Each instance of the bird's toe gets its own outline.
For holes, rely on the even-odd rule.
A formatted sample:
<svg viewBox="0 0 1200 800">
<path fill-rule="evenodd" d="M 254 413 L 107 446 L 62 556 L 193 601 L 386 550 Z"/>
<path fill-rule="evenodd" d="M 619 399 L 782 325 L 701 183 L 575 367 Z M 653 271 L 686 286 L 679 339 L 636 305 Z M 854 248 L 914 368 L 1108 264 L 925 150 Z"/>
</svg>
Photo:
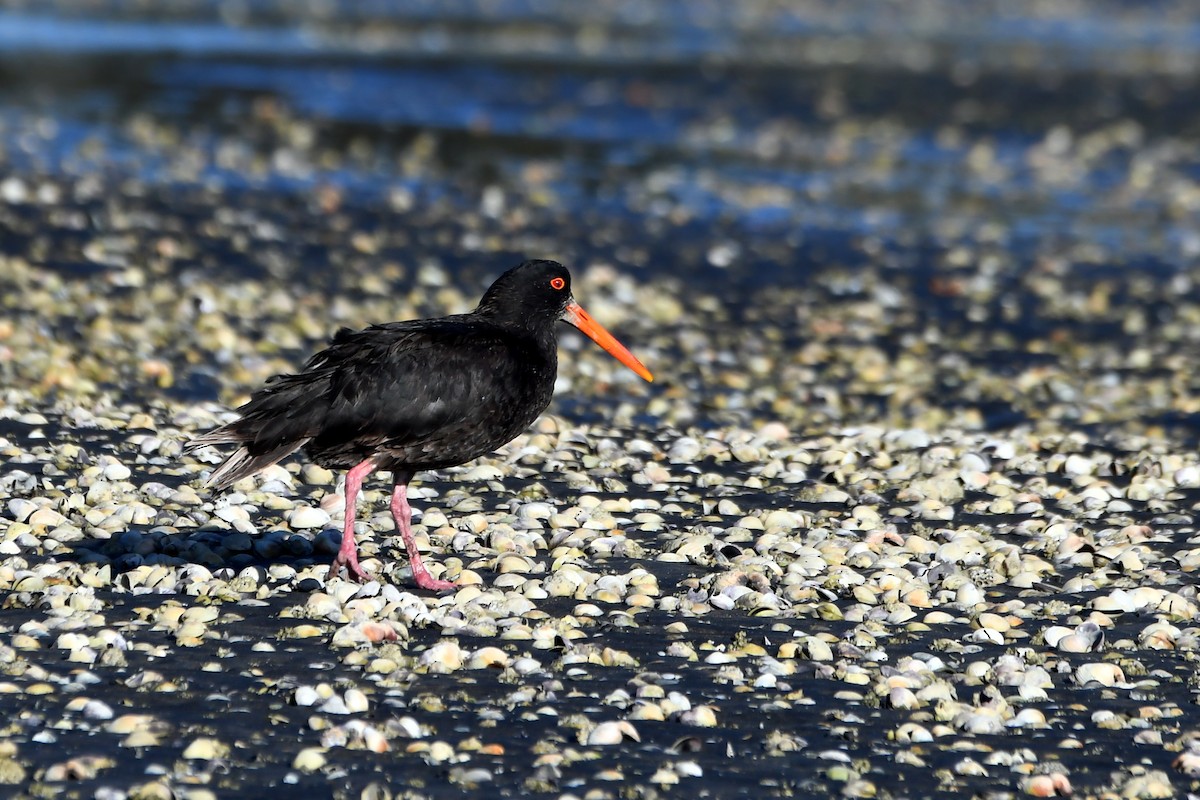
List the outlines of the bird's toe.
<svg viewBox="0 0 1200 800">
<path fill-rule="evenodd" d="M 341 568 L 345 567 L 349 579 L 364 583 L 372 580 L 371 575 L 364 570 L 359 564 L 356 559 L 342 559 L 339 554 L 331 564 L 329 569 L 328 578 L 332 578 L 341 574 Z"/>
<path fill-rule="evenodd" d="M 432 577 L 429 573 L 423 573 L 414 575 L 418 587 L 426 590 L 435 591 L 442 591 L 457 589 L 457 584 L 451 581 L 437 579 Z"/>
</svg>

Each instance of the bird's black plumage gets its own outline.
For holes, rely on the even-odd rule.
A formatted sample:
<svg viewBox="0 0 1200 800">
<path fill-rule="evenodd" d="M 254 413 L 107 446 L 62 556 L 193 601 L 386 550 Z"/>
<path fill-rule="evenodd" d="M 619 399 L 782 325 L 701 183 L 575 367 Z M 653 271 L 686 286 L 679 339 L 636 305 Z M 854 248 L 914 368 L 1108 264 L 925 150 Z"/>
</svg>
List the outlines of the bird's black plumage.
<svg viewBox="0 0 1200 800">
<path fill-rule="evenodd" d="M 238 410 L 239 419 L 192 439 L 189 448 L 233 444 L 238 447 L 211 475 L 209 482 L 219 491 L 302 448 L 318 465 L 348 470 L 346 536 L 352 541 L 353 503 L 360 477 L 376 469 L 392 470 L 397 475 L 392 507 L 400 527 L 407 508 L 402 486 L 415 471 L 455 466 L 495 450 L 527 428 L 550 403 L 557 370 L 556 321 L 567 318 L 648 379 L 649 373 L 572 301 L 568 270 L 554 261 L 527 261 L 498 277 L 473 312 L 443 318 L 381 324 L 358 331 L 343 329 L 297 373 L 274 376 Z M 406 532 L 415 572 L 420 561 Z M 357 571 L 356 556 L 338 560 Z"/>
</svg>

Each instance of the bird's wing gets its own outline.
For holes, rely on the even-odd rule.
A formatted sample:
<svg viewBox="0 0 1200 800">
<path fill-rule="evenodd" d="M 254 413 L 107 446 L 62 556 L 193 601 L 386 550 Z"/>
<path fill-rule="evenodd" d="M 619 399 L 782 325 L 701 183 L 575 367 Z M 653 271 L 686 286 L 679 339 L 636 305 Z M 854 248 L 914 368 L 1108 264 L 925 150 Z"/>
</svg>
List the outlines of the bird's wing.
<svg viewBox="0 0 1200 800">
<path fill-rule="evenodd" d="M 518 340 L 502 331 L 466 324 L 451 319 L 375 326 L 356 333 L 341 332 L 324 352 L 310 360 L 311 369 L 331 370 L 327 393 L 318 406 L 322 418 L 313 444 L 355 442 L 366 446 L 414 444 L 443 429 L 472 421 L 487 398 L 488 387 L 496 380 L 505 380 L 504 366 L 524 358 Z"/>
</svg>

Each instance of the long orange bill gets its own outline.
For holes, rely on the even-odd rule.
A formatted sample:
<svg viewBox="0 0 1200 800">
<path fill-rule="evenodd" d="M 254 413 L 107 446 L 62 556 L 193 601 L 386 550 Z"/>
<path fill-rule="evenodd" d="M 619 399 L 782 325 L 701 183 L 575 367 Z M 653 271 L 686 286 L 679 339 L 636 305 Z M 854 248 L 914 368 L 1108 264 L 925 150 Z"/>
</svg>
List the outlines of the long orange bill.
<svg viewBox="0 0 1200 800">
<path fill-rule="evenodd" d="M 614 337 L 588 314 L 578 303 L 571 301 L 567 306 L 563 314 L 562 319 L 580 330 L 624 365 L 648 382 L 653 380 L 653 374 Z"/>
</svg>

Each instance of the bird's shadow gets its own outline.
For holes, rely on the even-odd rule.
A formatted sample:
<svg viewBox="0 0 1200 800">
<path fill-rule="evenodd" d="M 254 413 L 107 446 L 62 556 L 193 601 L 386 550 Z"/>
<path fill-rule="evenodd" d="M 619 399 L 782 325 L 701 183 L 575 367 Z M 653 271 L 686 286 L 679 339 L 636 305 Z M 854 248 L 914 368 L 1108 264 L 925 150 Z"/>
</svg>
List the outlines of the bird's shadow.
<svg viewBox="0 0 1200 800">
<path fill-rule="evenodd" d="M 203 521 L 195 528 L 184 528 L 157 520 L 142 524 L 129 523 L 107 535 L 94 530 L 56 551 L 33 559 L 71 562 L 95 568 L 109 566 L 113 583 L 120 589 L 163 593 L 185 590 L 188 582 L 207 579 L 206 575 L 188 571 L 188 567 L 202 567 L 220 579 L 231 580 L 249 568 L 255 570 L 253 577 L 257 585 L 292 585 L 303 592 L 319 589 L 336 576 L 317 569 L 308 577 L 272 574 L 271 567 L 286 565 L 299 574 L 312 566 L 330 566 L 342 540 L 341 520 L 336 520 L 318 529 L 293 530 L 282 527 L 278 514 L 265 510 L 252 514 L 253 531 L 240 531 L 215 521 L 219 500 L 210 494 L 203 507 L 205 515 L 214 521 Z M 393 529 L 373 525 L 368 534 L 359 529 L 360 542 L 374 542 L 375 556 L 383 565 L 372 572 L 379 581 L 415 589 L 401 536 Z M 440 492 L 471 485 L 437 471 L 426 471 L 421 484 L 439 486 Z M 152 478 L 172 488 L 185 484 L 202 489 L 197 482 L 184 480 L 172 481 L 157 473 Z M 307 502 L 319 502 L 318 498 L 290 488 L 289 495 Z M 169 575 L 139 575 L 140 570 L 163 566 Z M 507 500 L 498 498 L 484 506 L 490 510 L 499 510 Z M 528 481 L 514 481 L 514 492 Z M 339 490 L 325 485 L 326 492 Z"/>
<path fill-rule="evenodd" d="M 164 576 L 144 575 L 133 581 L 129 578 L 145 568 L 163 567 L 173 571 L 199 566 L 218 577 L 233 578 L 249 568 L 257 571 L 256 582 L 269 584 L 289 582 L 283 578 L 271 578 L 270 567 L 285 564 L 298 573 L 312 566 L 329 564 L 341 540 L 341 530 L 329 527 L 312 535 L 271 531 L 248 533 L 208 526 L 185 530 L 167 530 L 161 526 L 132 524 L 107 538 L 91 537 L 74 542 L 70 549 L 56 555 L 61 560 L 94 566 L 110 566 L 114 583 L 126 589 L 142 588 L 152 591 L 171 592 L 180 587 L 161 582 Z M 316 590 L 333 576 L 327 574 L 324 578 L 295 581 L 298 589 Z M 381 552 L 388 546 L 382 541 L 387 535 L 377 535 Z M 178 576 L 184 581 L 193 577 L 184 572 Z M 146 579 L 153 581 L 157 577 L 160 582 L 147 584 Z"/>
</svg>

